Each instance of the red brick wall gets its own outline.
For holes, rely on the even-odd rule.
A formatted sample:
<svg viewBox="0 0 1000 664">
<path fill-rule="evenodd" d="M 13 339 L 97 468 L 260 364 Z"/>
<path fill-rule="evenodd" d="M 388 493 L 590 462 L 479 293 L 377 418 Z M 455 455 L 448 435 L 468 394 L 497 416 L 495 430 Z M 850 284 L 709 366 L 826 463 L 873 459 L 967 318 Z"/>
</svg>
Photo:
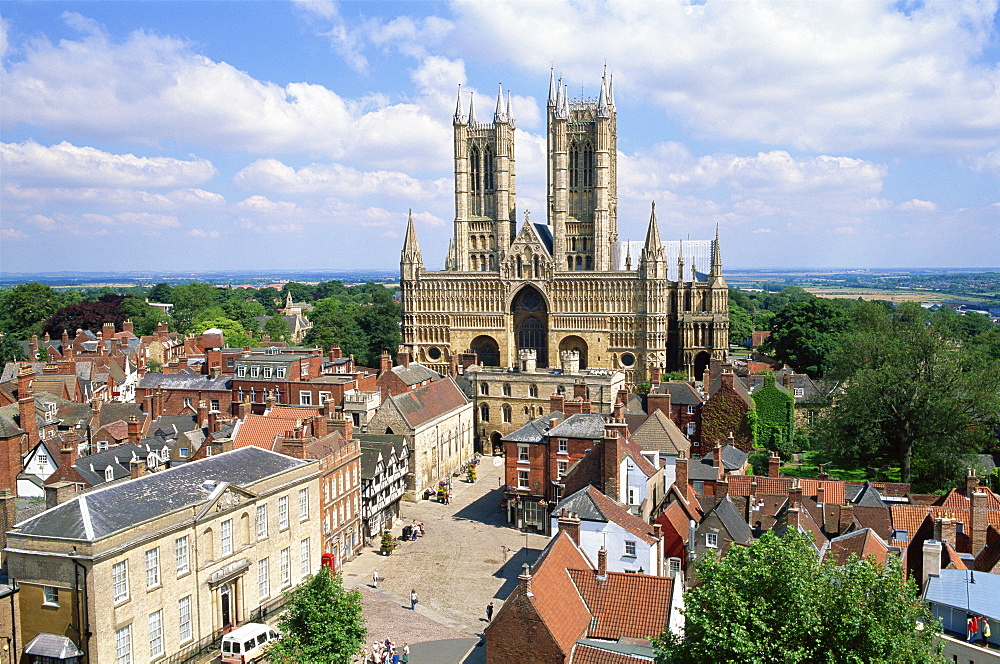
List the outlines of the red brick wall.
<svg viewBox="0 0 1000 664">
<path fill-rule="evenodd" d="M 199 401 L 203 399 L 211 410 L 211 401 L 215 399 L 219 400 L 219 411 L 227 415 L 233 414 L 232 407 L 232 393 L 227 391 L 209 390 L 195 390 L 163 389 L 162 413 L 152 413 L 152 418 L 156 419 L 161 415 L 177 415 L 193 412 L 184 406 L 184 400 L 190 397 L 192 406 L 197 411 Z M 139 388 L 136 392 L 136 401 L 141 402 L 145 396 L 153 394 L 154 390 L 149 388 Z"/>
<path fill-rule="evenodd" d="M 500 611 L 486 631 L 486 664 L 564 664 L 567 660 L 528 599 L 522 595 L 518 589 L 505 607 Z"/>
</svg>

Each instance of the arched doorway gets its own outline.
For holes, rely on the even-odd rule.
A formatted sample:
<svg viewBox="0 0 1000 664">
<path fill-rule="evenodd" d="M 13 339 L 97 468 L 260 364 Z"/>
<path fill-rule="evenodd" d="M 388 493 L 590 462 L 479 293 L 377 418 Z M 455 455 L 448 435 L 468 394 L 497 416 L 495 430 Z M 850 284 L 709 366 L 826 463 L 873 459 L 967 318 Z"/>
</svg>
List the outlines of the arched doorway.
<svg viewBox="0 0 1000 664">
<path fill-rule="evenodd" d="M 496 340 L 487 335 L 480 335 L 474 339 L 470 347 L 472 351 L 476 353 L 479 365 L 495 367 L 500 366 L 500 359 L 499 348 Z"/>
<path fill-rule="evenodd" d="M 490 435 L 491 443 L 491 453 L 495 455 L 503 454 L 503 446 L 501 440 L 501 434 L 495 431 Z"/>
<path fill-rule="evenodd" d="M 571 335 L 561 339 L 559 346 L 560 353 L 566 350 L 576 350 L 579 354 L 579 368 L 582 370 L 587 368 L 587 343 L 581 338 L 575 335 Z"/>
<path fill-rule="evenodd" d="M 710 357 L 709 353 L 705 351 L 701 351 L 695 356 L 694 363 L 694 374 L 693 376 L 694 380 L 700 380 L 703 378 L 705 370 L 710 366 Z"/>
<path fill-rule="evenodd" d="M 545 301 L 540 292 L 532 286 L 527 286 L 518 292 L 512 303 L 513 325 L 518 352 L 522 349 L 535 349 L 537 354 L 537 367 L 549 367 L 548 348 L 548 316 Z"/>
</svg>

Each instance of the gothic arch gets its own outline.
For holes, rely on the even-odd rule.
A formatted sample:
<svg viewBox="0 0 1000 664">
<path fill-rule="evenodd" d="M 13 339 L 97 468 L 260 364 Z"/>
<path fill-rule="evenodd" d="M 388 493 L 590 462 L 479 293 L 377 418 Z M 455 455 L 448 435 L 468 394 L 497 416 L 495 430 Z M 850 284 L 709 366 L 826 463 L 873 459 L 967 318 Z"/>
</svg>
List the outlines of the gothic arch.
<svg viewBox="0 0 1000 664">
<path fill-rule="evenodd" d="M 537 353 L 537 367 L 549 367 L 548 348 L 548 304 L 543 293 L 533 286 L 527 285 L 517 291 L 510 304 L 510 311 L 513 317 L 513 329 L 517 350 L 526 349 L 535 349 Z"/>
<path fill-rule="evenodd" d="M 473 340 L 470 346 L 471 350 L 477 353 L 479 366 L 500 366 L 500 360 L 499 347 L 497 341 L 492 337 L 488 335 L 480 335 Z"/>
<path fill-rule="evenodd" d="M 693 364 L 694 370 L 693 378 L 696 380 L 700 380 L 703 376 L 705 371 L 710 365 L 710 354 L 704 350 L 695 355 Z"/>
<path fill-rule="evenodd" d="M 559 351 L 574 350 L 578 352 L 580 357 L 580 362 L 579 369 L 587 369 L 588 350 L 588 346 L 585 340 L 578 336 L 574 335 L 570 335 L 563 338 L 559 343 Z"/>
</svg>

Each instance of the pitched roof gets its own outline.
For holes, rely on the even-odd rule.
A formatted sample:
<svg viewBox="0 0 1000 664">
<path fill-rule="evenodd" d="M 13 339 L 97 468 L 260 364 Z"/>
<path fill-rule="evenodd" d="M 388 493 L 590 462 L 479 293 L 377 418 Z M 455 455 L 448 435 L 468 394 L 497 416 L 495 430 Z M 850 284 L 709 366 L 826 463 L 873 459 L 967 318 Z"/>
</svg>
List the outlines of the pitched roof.
<svg viewBox="0 0 1000 664">
<path fill-rule="evenodd" d="M 320 414 L 320 408 L 309 408 L 282 406 L 276 405 L 268 411 L 267 416 L 280 418 L 304 420 L 316 416 Z"/>
<path fill-rule="evenodd" d="M 595 641 L 579 640 L 573 647 L 571 658 L 572 664 L 634 664 L 654 661 L 651 647 L 633 646 L 620 646 L 616 643 L 610 643 L 606 641 Z"/>
<path fill-rule="evenodd" d="M 923 599 L 929 602 L 951 607 L 965 613 L 984 615 L 994 621 L 1000 620 L 1000 602 L 996 601 L 1000 593 L 1000 575 L 964 570 L 941 569 L 939 576 L 929 576 Z"/>
<path fill-rule="evenodd" d="M 607 572 L 604 579 L 599 578 L 595 569 L 569 569 L 568 573 L 594 619 L 590 621 L 587 637 L 616 640 L 622 637 L 648 638 L 660 635 L 669 620 L 674 578 L 621 572 Z"/>
<path fill-rule="evenodd" d="M 671 403 L 674 405 L 700 405 L 704 403 L 702 398 L 698 391 L 689 383 L 685 381 L 670 381 L 665 383 L 661 383 L 652 387 L 649 393 L 656 394 L 664 394 L 669 393 L 671 397 Z"/>
<path fill-rule="evenodd" d="M 147 373 L 140 379 L 139 388 L 154 389 L 161 386 L 164 390 L 178 389 L 183 390 L 216 391 L 231 392 L 232 375 L 221 375 L 214 377 L 198 374 L 176 373 L 178 374 Z"/>
<path fill-rule="evenodd" d="M 872 555 L 879 564 L 884 564 L 888 555 L 888 547 L 881 538 L 871 528 L 865 528 L 831 539 L 824 549 L 823 558 L 831 558 L 838 566 L 846 564 L 851 554 L 856 555 L 860 558 L 865 559 Z"/>
<path fill-rule="evenodd" d="M 232 451 L 177 466 L 80 495 L 16 526 L 15 530 L 22 535 L 96 541 L 158 517 L 207 502 L 210 494 L 202 485 L 207 481 L 224 481 L 231 485 L 244 487 L 311 462 L 251 447 Z"/>
<path fill-rule="evenodd" d="M 238 428 L 233 444 L 233 450 L 250 446 L 274 451 L 277 439 L 284 438 L 287 432 L 293 431 L 299 423 L 296 419 L 249 414 Z"/>
<path fill-rule="evenodd" d="M 712 511 L 716 514 L 730 535 L 733 541 L 744 543 L 749 543 L 753 537 L 752 529 L 740 515 L 729 496 L 727 495 L 718 503 Z"/>
<path fill-rule="evenodd" d="M 648 544 L 652 544 L 657 541 L 652 526 L 642 519 L 632 514 L 629 510 L 601 492 L 593 486 L 588 486 L 578 491 L 559 502 L 553 510 L 553 514 L 560 514 L 564 508 L 568 512 L 578 513 L 580 520 L 615 523 L 630 533 L 641 539 Z"/>
<path fill-rule="evenodd" d="M 419 388 L 393 396 L 391 400 L 395 405 L 404 419 L 410 427 L 415 428 L 438 417 L 470 403 L 452 378 L 446 377 Z"/>
<path fill-rule="evenodd" d="M 682 451 L 686 452 L 690 449 L 691 443 L 672 420 L 665 414 L 661 410 L 657 409 L 642 422 L 635 430 L 632 435 L 632 439 L 644 450 L 656 451 L 661 454 L 675 455 Z"/>
<path fill-rule="evenodd" d="M 568 573 L 568 569 L 592 569 L 590 562 L 565 531 L 560 531 L 552 539 L 531 570 L 531 600 L 536 610 L 562 651 L 569 653 L 575 641 L 583 635 L 592 617 Z M 509 597 L 503 608 L 511 601 Z"/>
<path fill-rule="evenodd" d="M 391 368 L 391 372 L 407 386 L 412 386 L 427 381 L 437 381 L 443 375 L 417 362 L 410 362 L 408 366 L 397 365 Z"/>
<path fill-rule="evenodd" d="M 564 416 L 562 412 L 558 411 L 557 410 L 538 418 L 503 437 L 501 441 L 510 442 L 541 443 L 546 442 L 546 436 L 549 430 L 549 423 L 554 419 L 558 421 L 562 420 Z"/>
<path fill-rule="evenodd" d="M 548 432 L 549 437 L 566 438 L 591 439 L 603 438 L 605 429 L 606 419 L 603 414 L 591 413 L 576 413 L 563 420 Z"/>
</svg>

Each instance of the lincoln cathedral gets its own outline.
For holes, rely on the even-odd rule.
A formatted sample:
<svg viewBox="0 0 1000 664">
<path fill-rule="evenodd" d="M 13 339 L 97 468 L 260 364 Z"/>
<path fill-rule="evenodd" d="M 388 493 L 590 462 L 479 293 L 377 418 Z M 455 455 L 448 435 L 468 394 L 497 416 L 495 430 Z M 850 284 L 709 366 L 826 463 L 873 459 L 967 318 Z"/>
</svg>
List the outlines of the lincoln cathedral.
<svg viewBox="0 0 1000 664">
<path fill-rule="evenodd" d="M 483 366 L 518 367 L 523 359 L 532 356 L 537 367 L 561 367 L 561 357 L 578 358 L 580 368 L 622 370 L 630 382 L 644 381 L 655 366 L 699 377 L 711 358 L 725 359 L 728 347 L 728 289 L 723 277 L 718 232 L 714 240 L 662 241 L 653 206 L 644 242 L 619 241 L 617 229 L 616 112 L 612 79 L 603 75 L 598 98 L 569 99 L 568 87 L 551 75 L 547 105 L 547 218 L 539 220 L 525 212 L 519 221 L 515 205 L 515 125 L 509 98 L 499 93 L 491 122 L 478 121 L 472 99 L 466 115 L 460 91 L 454 119 L 455 209 L 454 233 L 443 271 L 426 271 L 411 217 L 401 255 L 401 283 L 403 302 L 403 341 L 418 360 L 446 374 L 451 355 L 473 350 Z"/>
</svg>

